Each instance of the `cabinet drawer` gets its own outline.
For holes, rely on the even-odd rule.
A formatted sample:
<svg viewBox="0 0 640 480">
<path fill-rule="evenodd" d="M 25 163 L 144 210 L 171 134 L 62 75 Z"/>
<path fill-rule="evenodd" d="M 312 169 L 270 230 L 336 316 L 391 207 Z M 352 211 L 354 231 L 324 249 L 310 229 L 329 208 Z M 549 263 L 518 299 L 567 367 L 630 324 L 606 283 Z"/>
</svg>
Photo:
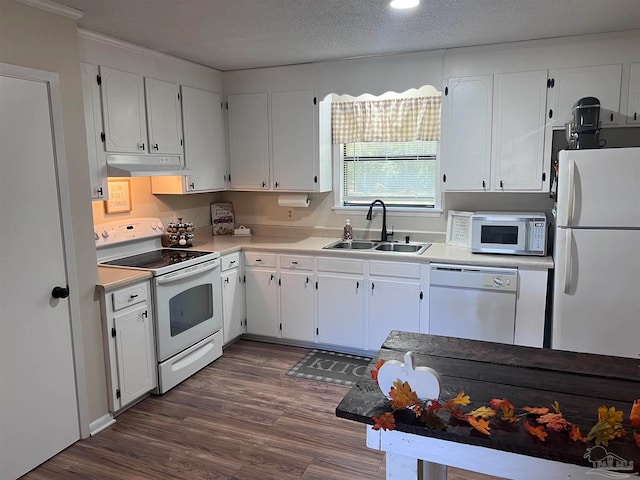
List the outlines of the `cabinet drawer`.
<svg viewBox="0 0 640 480">
<path fill-rule="evenodd" d="M 280 268 L 284 269 L 301 270 L 309 271 L 313 270 L 313 257 L 304 256 L 288 255 L 280 255 Z"/>
<path fill-rule="evenodd" d="M 249 252 L 245 252 L 245 266 L 249 267 L 253 266 L 270 267 L 276 268 L 276 254 L 270 253 Z"/>
<path fill-rule="evenodd" d="M 420 278 L 420 264 L 416 263 L 391 262 L 389 261 L 372 261 L 369 262 L 369 271 L 370 275 L 374 275 L 394 277 L 411 278 Z"/>
<path fill-rule="evenodd" d="M 318 257 L 318 271 L 324 271 L 341 273 L 364 274 L 364 261 L 355 259 L 340 259 L 336 258 Z"/>
<path fill-rule="evenodd" d="M 147 300 L 148 296 L 148 283 L 143 283 L 131 287 L 116 291 L 112 293 L 112 305 L 113 311 L 117 311 L 121 309 Z"/>
<path fill-rule="evenodd" d="M 225 255 L 221 257 L 221 271 L 225 271 L 230 269 L 239 267 L 240 263 L 240 253 L 236 252 L 231 254 Z"/>
</svg>

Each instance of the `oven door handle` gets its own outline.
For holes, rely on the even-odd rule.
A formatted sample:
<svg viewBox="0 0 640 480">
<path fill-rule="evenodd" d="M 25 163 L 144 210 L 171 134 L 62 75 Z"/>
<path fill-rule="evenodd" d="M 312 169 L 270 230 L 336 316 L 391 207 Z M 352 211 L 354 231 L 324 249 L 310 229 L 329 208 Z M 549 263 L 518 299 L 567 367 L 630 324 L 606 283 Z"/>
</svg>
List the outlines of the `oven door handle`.
<svg viewBox="0 0 640 480">
<path fill-rule="evenodd" d="M 196 276 L 203 273 L 214 269 L 219 267 L 219 263 L 215 262 L 207 266 L 201 267 L 194 271 L 192 270 L 181 273 L 170 274 L 158 277 L 156 281 L 158 285 L 163 285 L 171 283 L 182 279 Z"/>
</svg>

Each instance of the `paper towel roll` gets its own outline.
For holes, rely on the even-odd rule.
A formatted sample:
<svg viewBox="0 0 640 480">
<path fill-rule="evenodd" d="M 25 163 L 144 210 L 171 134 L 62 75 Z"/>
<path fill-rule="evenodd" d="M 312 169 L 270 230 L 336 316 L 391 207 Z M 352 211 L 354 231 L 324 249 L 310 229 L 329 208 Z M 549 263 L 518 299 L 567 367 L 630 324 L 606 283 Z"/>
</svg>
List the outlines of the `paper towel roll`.
<svg viewBox="0 0 640 480">
<path fill-rule="evenodd" d="M 278 198 L 278 205 L 282 207 L 309 207 L 310 201 L 307 194 L 291 194 L 289 195 L 280 195 Z"/>
</svg>

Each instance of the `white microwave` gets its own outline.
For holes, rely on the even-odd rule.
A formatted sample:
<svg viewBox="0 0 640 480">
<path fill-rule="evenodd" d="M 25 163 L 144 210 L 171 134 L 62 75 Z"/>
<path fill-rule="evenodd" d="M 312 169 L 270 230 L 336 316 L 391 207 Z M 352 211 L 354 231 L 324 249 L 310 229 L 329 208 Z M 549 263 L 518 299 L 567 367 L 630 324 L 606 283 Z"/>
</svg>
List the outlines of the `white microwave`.
<svg viewBox="0 0 640 480">
<path fill-rule="evenodd" d="M 520 255 L 534 255 L 545 256 L 546 252 L 548 225 L 546 215 L 538 212 L 531 213 L 510 212 L 477 212 L 471 216 L 471 253 L 490 253 Z"/>
</svg>

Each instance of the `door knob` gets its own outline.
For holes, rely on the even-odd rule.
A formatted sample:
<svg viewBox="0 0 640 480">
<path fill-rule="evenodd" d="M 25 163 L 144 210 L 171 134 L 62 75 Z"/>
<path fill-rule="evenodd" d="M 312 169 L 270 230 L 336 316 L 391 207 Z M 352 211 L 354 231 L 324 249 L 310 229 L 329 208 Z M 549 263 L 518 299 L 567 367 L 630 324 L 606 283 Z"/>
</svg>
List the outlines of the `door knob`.
<svg viewBox="0 0 640 480">
<path fill-rule="evenodd" d="M 60 298 L 66 298 L 68 297 L 70 292 L 68 287 L 63 287 L 57 286 L 55 287 L 54 287 L 51 294 L 53 298 L 59 299 Z"/>
</svg>

